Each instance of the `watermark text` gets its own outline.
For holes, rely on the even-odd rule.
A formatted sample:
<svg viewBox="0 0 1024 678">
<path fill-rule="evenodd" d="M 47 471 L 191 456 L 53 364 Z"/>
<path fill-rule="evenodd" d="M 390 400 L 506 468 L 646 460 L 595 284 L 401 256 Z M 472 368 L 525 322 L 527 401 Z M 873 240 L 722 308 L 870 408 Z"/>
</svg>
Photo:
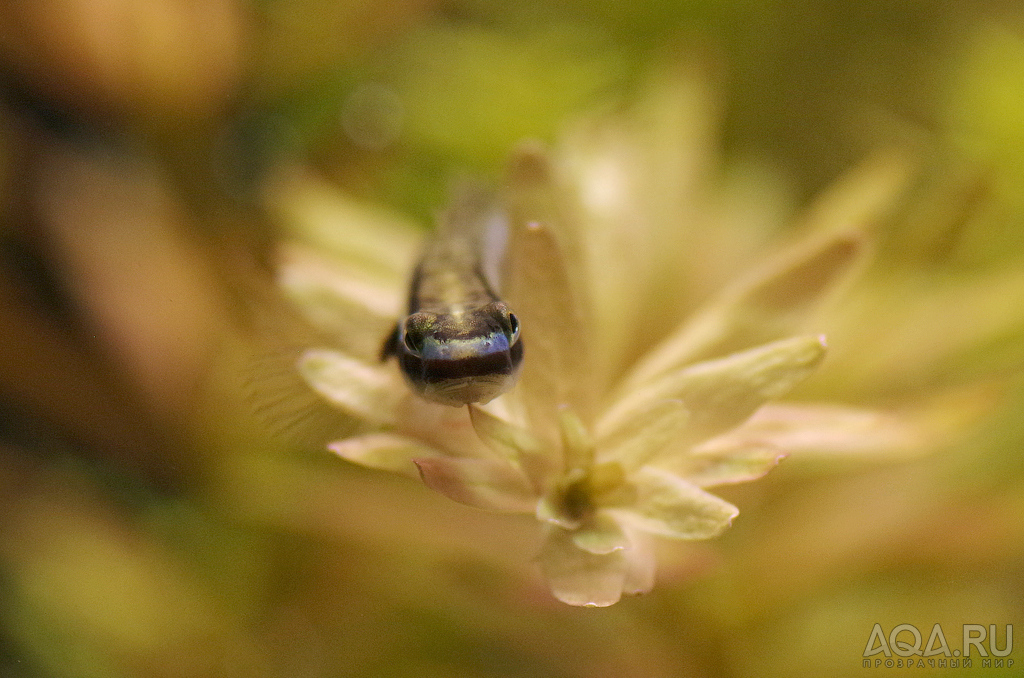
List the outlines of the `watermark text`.
<svg viewBox="0 0 1024 678">
<path fill-rule="evenodd" d="M 934 624 L 925 634 L 912 624 L 899 624 L 891 628 L 887 634 L 881 624 L 876 623 L 872 628 L 863 653 L 862 667 L 869 668 L 1011 668 L 1015 664 L 1011 655 L 1013 644 L 1013 628 L 1011 624 L 1001 625 L 963 624 L 954 635 L 948 636 L 939 623 Z M 948 637 L 954 642 L 952 649 Z"/>
</svg>

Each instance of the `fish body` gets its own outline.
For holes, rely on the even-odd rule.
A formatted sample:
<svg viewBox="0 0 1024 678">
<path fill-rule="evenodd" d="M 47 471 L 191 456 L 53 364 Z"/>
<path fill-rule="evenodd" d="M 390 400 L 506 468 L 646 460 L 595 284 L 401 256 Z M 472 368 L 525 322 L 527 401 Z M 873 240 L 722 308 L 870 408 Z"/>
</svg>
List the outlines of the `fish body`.
<svg viewBox="0 0 1024 678">
<path fill-rule="evenodd" d="M 498 294 L 501 261 L 507 238 L 507 224 L 491 200 L 476 192 L 464 192 L 445 214 L 436 233 L 428 242 L 411 278 L 406 315 L 399 321 L 383 347 L 382 358 L 396 357 L 404 377 L 413 391 L 425 399 L 451 406 L 485 403 L 510 389 L 515 383 L 523 355 L 518 318 Z"/>
</svg>

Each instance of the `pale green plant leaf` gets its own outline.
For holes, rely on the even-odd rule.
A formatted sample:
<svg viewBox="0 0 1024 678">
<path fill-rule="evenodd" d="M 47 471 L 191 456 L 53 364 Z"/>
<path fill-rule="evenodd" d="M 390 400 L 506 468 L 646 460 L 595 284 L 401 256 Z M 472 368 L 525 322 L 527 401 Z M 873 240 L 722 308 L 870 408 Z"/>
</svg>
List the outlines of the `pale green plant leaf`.
<svg viewBox="0 0 1024 678">
<path fill-rule="evenodd" d="M 340 350 L 371 362 L 380 352 L 384 339 L 393 326 L 401 304 L 400 288 L 393 281 L 361 275 L 303 246 L 294 245 L 281 249 L 278 273 L 278 285 L 312 326 L 330 336 Z M 351 332 L 352 327 L 362 328 L 360 332 Z"/>
<path fill-rule="evenodd" d="M 396 374 L 382 367 L 373 366 L 337 351 L 326 349 L 311 349 L 301 355 L 297 365 L 300 373 L 317 392 L 347 413 L 375 424 L 394 424 L 394 412 L 404 394 Z"/>
<path fill-rule="evenodd" d="M 821 337 L 797 337 L 772 343 L 725 357 L 676 370 L 630 392 L 617 402 L 601 417 L 599 431 L 613 431 L 645 412 L 660 400 L 680 400 L 690 415 L 679 445 L 694 444 L 724 432 L 740 424 L 765 402 L 782 396 L 812 372 L 825 356 L 825 347 Z"/>
<path fill-rule="evenodd" d="M 678 454 L 668 454 L 660 456 L 657 467 L 685 478 L 689 482 L 701 488 L 752 481 L 764 476 L 777 466 L 780 461 L 788 455 L 777 448 L 766 445 L 748 444 L 734 444 L 733 439 L 716 438 L 690 451 L 682 451 Z"/>
<path fill-rule="evenodd" d="M 647 543 L 646 535 L 636 534 L 630 534 L 631 544 L 630 550 L 627 556 L 628 568 L 622 586 L 624 595 L 637 595 L 649 592 L 654 587 L 657 564 L 653 550 Z"/>
<path fill-rule="evenodd" d="M 513 466 L 496 460 L 431 456 L 414 460 L 426 486 L 457 502 L 488 511 L 507 513 L 532 513 L 537 501 L 536 495 L 525 476 Z"/>
<path fill-rule="evenodd" d="M 520 466 L 534 485 L 535 489 L 540 490 L 543 486 L 543 480 L 552 471 L 554 464 L 550 454 L 546 454 L 541 442 L 527 430 L 505 421 L 474 405 L 468 407 L 473 427 L 484 444 L 494 452 L 514 464 Z"/>
<path fill-rule="evenodd" d="M 615 551 L 629 549 L 631 542 L 619 522 L 607 514 L 599 513 L 584 525 L 572 532 L 572 539 L 576 546 L 585 551 L 599 555 L 611 553 Z"/>
<path fill-rule="evenodd" d="M 505 291 L 509 303 L 520 318 L 524 345 L 524 362 L 518 388 L 532 428 L 543 432 L 553 442 L 557 432 L 556 412 L 561 405 L 572 403 L 580 416 L 589 421 L 594 394 L 589 381 L 586 360 L 588 352 L 585 313 L 572 282 L 574 265 L 564 243 L 560 242 L 556 230 L 566 227 L 559 221 L 571 218 L 558 208 L 559 194 L 546 156 L 538 150 L 524 149 L 511 162 L 507 189 L 508 215 L 510 222 L 508 262 L 508 280 Z"/>
<path fill-rule="evenodd" d="M 539 556 L 542 572 L 554 596 L 561 601 L 573 606 L 605 607 L 616 603 L 621 597 L 630 567 L 627 550 L 616 550 L 606 554 L 596 554 L 580 549 L 573 540 L 573 533 L 552 525 L 547 530 Z"/>
<path fill-rule="evenodd" d="M 768 266 L 756 271 L 724 292 L 683 324 L 635 365 L 623 382 L 622 390 L 632 389 L 672 370 L 700 360 L 721 356 L 751 346 L 781 338 L 797 329 L 803 319 L 837 283 L 847 276 L 865 254 L 865 237 L 861 232 L 848 230 L 831 233 L 800 243 L 780 256 Z"/>
<path fill-rule="evenodd" d="M 741 426 L 723 436 L 722 444 L 738 446 L 766 443 L 794 454 L 822 453 L 855 456 L 884 455 L 888 457 L 911 455 L 930 448 L 937 442 L 924 433 L 929 430 L 942 431 L 941 427 L 922 425 L 928 411 L 926 406 L 921 411 L 900 413 L 889 411 L 820 404 L 786 403 L 773 403 L 763 407 Z"/>
<path fill-rule="evenodd" d="M 677 539 L 695 540 L 715 537 L 727 529 L 739 512 L 735 506 L 703 490 L 675 475 L 652 467 L 645 467 L 635 472 L 632 478 L 637 494 L 634 503 L 627 507 L 611 509 L 632 527 L 651 533 Z"/>
<path fill-rule="evenodd" d="M 306 171 L 293 169 L 283 172 L 268 184 L 266 205 L 293 240 L 305 243 L 326 254 L 347 269 L 393 281 L 399 286 L 406 279 L 422 238 L 422 229 L 392 211 L 345 196 L 325 181 Z"/>
<path fill-rule="evenodd" d="M 367 467 L 400 474 L 413 478 L 419 478 L 419 472 L 413 460 L 438 455 L 439 451 L 408 437 L 387 433 L 379 433 L 350 437 L 328 444 L 329 449 L 348 461 Z"/>
<path fill-rule="evenodd" d="M 637 412 L 635 416 L 623 421 L 621 425 L 602 435 L 598 441 L 599 461 L 617 461 L 626 469 L 638 468 L 679 437 L 687 422 L 689 415 L 681 400 L 663 400 L 652 402 L 646 409 Z"/>
</svg>

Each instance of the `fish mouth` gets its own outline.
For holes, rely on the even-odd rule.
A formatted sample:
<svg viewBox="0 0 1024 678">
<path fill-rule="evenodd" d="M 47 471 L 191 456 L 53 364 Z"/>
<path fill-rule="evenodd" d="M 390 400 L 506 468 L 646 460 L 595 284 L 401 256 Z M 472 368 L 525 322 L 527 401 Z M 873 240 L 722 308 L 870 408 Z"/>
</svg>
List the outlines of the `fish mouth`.
<svg viewBox="0 0 1024 678">
<path fill-rule="evenodd" d="M 407 381 L 415 392 L 423 398 L 446 405 L 461 406 L 473 403 L 486 403 L 510 389 L 515 384 L 522 358 L 522 342 L 516 342 L 510 350 L 456 359 L 429 359 L 407 353 L 400 356 L 400 364 Z"/>
<path fill-rule="evenodd" d="M 515 384 L 515 374 L 506 374 L 446 379 L 431 383 L 420 385 L 417 390 L 423 398 L 439 403 L 457 407 L 475 403 L 487 403 L 508 390 Z"/>
</svg>

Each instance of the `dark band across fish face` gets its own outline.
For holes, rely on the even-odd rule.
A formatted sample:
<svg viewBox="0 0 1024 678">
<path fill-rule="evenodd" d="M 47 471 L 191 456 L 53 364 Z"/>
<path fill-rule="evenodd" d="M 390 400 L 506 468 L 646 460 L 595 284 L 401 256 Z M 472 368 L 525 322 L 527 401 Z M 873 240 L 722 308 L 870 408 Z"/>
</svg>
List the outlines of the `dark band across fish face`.
<svg viewBox="0 0 1024 678">
<path fill-rule="evenodd" d="M 458 406 L 474 403 L 485 403 L 514 386 L 523 355 L 523 345 L 519 337 L 518 321 L 503 302 L 493 302 L 482 306 L 443 314 L 424 312 L 410 314 L 398 329 L 395 348 L 402 371 L 413 390 L 423 397 L 444 404 Z"/>
<path fill-rule="evenodd" d="M 523 355 L 523 343 L 519 341 L 505 350 L 481 355 L 456 359 L 427 359 L 410 352 L 402 352 L 399 358 L 401 368 L 412 388 L 424 398 L 447 405 L 460 406 L 472 403 L 486 403 L 508 390 L 514 385 Z"/>
</svg>

